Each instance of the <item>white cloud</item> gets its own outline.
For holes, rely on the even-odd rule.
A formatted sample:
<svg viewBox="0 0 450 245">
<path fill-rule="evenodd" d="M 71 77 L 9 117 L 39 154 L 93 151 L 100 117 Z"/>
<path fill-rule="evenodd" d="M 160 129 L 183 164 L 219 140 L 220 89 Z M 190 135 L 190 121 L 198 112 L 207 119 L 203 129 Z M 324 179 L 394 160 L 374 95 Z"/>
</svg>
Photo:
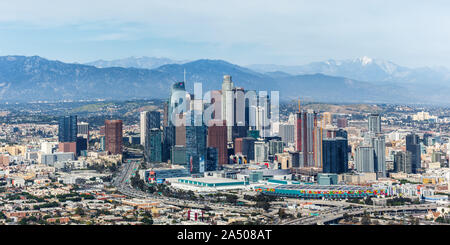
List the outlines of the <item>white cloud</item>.
<svg viewBox="0 0 450 245">
<path fill-rule="evenodd" d="M 98 31 L 90 40 L 131 40 L 151 36 L 166 39 L 174 39 L 199 43 L 212 43 L 220 47 L 232 47 L 236 44 L 254 45 L 261 48 L 261 53 L 277 56 L 285 56 L 291 60 L 300 60 L 304 57 L 317 60 L 331 58 L 358 57 L 364 54 L 371 56 L 381 55 L 385 58 L 398 57 L 408 54 L 412 50 L 423 49 L 424 53 L 435 53 L 449 52 L 450 33 L 443 31 L 443 26 L 450 21 L 450 6 L 446 1 L 426 3 L 419 1 L 361 1 L 357 0 L 347 1 L 299 1 L 279 0 L 275 1 L 253 0 L 211 0 L 165 1 L 131 0 L 124 1 L 110 0 L 80 0 L 76 1 L 46 0 L 5 0 L 0 2 L 0 28 L 3 23 L 21 24 L 35 28 L 50 28 L 72 26 L 86 30 Z"/>
</svg>

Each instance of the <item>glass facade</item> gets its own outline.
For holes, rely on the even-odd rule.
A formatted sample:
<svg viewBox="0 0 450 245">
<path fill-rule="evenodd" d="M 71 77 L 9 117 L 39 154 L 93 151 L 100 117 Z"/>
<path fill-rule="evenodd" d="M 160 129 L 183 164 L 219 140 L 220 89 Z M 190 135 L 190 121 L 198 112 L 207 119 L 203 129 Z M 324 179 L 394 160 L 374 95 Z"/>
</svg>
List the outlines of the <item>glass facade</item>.
<svg viewBox="0 0 450 245">
<path fill-rule="evenodd" d="M 59 118 L 58 133 L 58 141 L 61 142 L 76 142 L 77 140 L 78 127 L 77 124 L 77 116 L 66 116 Z"/>
<path fill-rule="evenodd" d="M 348 168 L 348 146 L 347 139 L 338 137 L 340 138 L 329 139 L 325 139 L 322 141 L 323 147 L 322 146 L 323 154 L 323 173 L 342 173 L 347 172 Z"/>
</svg>

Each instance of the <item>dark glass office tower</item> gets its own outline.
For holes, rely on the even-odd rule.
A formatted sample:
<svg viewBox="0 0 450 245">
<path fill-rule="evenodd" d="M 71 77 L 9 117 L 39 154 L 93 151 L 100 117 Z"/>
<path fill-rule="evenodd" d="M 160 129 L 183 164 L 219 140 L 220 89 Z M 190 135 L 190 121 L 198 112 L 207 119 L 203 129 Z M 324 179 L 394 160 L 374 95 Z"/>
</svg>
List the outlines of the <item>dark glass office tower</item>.
<svg viewBox="0 0 450 245">
<path fill-rule="evenodd" d="M 170 159 L 174 164 L 174 160 L 171 156 L 171 150 L 175 145 L 175 127 L 173 126 L 168 126 L 164 128 L 164 137 L 163 144 L 162 157 L 162 161 L 165 162 L 169 160 Z"/>
<path fill-rule="evenodd" d="M 412 156 L 411 152 L 396 152 L 394 156 L 394 172 L 401 172 L 408 173 L 408 174 L 412 173 L 412 160 L 411 156 Z"/>
<path fill-rule="evenodd" d="M 162 162 L 162 131 L 158 128 L 154 128 L 149 131 L 148 143 L 146 142 L 149 145 L 147 146 L 149 150 L 147 154 L 147 158 L 149 162 Z"/>
<path fill-rule="evenodd" d="M 419 140 L 420 140 L 419 136 L 413 133 L 406 136 L 406 151 L 411 153 L 411 167 L 412 173 L 417 173 L 417 169 L 421 168 L 421 158 L 420 145 Z"/>
<path fill-rule="evenodd" d="M 154 130 L 160 130 L 160 112 L 156 111 L 148 111 L 140 115 L 144 117 L 145 118 L 143 118 L 141 127 L 145 127 L 141 131 L 141 139 L 143 136 L 144 140 L 144 155 L 147 161 L 148 161 L 155 162 L 161 162 L 162 160 L 162 153 L 161 152 L 157 153 L 161 155 L 161 156 L 156 158 L 152 161 L 151 158 L 152 154 L 151 151 L 151 136 L 152 138 L 151 131 Z M 161 143 L 162 133 L 161 132 L 160 139 L 160 145 Z M 162 146 L 159 147 L 162 149 Z"/>
<path fill-rule="evenodd" d="M 212 147 L 208 147 L 207 149 L 206 166 L 205 171 L 216 171 L 218 168 L 219 163 L 218 156 L 218 152 L 217 148 Z"/>
<path fill-rule="evenodd" d="M 347 131 L 343 130 L 344 129 L 340 129 L 336 131 L 336 137 L 339 137 L 347 139 L 348 138 L 348 134 Z"/>
<path fill-rule="evenodd" d="M 323 147 L 322 146 L 323 156 L 323 173 L 342 173 L 347 172 L 348 168 L 348 144 L 347 139 L 340 137 L 330 139 L 325 139 L 322 141 Z"/>
<path fill-rule="evenodd" d="M 77 116 L 64 116 L 59 119 L 58 136 L 59 143 L 60 142 L 76 142 L 77 140 L 77 134 L 78 130 L 77 123 Z"/>
<path fill-rule="evenodd" d="M 142 111 L 140 115 L 140 122 L 141 136 L 140 134 L 141 139 L 141 143 L 145 148 L 146 144 L 146 139 L 147 141 L 149 131 L 154 128 L 160 129 L 161 121 L 160 116 L 161 118 L 160 112 L 156 111 Z"/>
<path fill-rule="evenodd" d="M 205 172 L 206 162 L 205 164 L 206 159 L 207 139 L 207 127 L 204 125 L 201 126 L 186 126 L 186 159 L 188 162 L 188 167 L 191 173 L 201 173 Z M 192 116 L 191 125 L 194 125 L 194 121 Z"/>
</svg>

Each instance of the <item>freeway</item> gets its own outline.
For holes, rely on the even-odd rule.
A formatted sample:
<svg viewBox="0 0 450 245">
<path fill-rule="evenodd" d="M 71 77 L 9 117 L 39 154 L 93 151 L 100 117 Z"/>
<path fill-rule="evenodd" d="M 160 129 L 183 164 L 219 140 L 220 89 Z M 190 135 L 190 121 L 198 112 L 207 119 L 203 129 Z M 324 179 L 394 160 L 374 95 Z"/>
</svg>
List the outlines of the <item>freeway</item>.
<svg viewBox="0 0 450 245">
<path fill-rule="evenodd" d="M 161 196 L 148 193 L 135 189 L 131 185 L 130 179 L 139 167 L 140 163 L 143 159 L 137 158 L 135 159 L 129 159 L 130 161 L 122 165 L 120 170 L 117 176 L 113 180 L 112 184 L 116 187 L 118 191 L 125 195 L 136 198 L 149 199 L 165 204 L 170 205 L 182 207 L 197 208 L 206 205 L 210 207 L 215 210 L 221 210 L 230 212 L 245 213 L 250 214 L 254 212 L 261 213 L 261 209 L 257 208 L 249 207 L 237 207 L 220 203 L 213 203 L 205 201 L 200 202 L 196 201 L 187 200 L 183 200 L 175 198 Z"/>
<path fill-rule="evenodd" d="M 123 164 L 118 174 L 113 180 L 113 185 L 122 193 L 128 196 L 137 198 L 148 199 L 168 205 L 179 206 L 177 207 L 199 208 L 201 204 L 208 206 L 215 210 L 220 210 L 230 212 L 245 213 L 249 214 L 255 212 L 260 213 L 264 213 L 261 209 L 250 207 L 239 207 L 223 204 L 211 203 L 206 201 L 200 202 L 193 201 L 155 195 L 132 188 L 130 179 L 138 169 L 140 163 L 143 159 L 137 157 L 131 159 L 125 164 Z M 275 224 L 290 225 L 300 224 L 305 225 L 324 224 L 335 220 L 342 219 L 345 212 L 349 215 L 360 215 L 365 212 L 369 213 L 382 212 L 416 211 L 435 210 L 437 206 L 434 204 L 428 204 L 401 206 L 395 206 L 385 207 L 381 206 L 357 205 L 341 201 L 310 200 L 309 202 L 315 204 L 333 206 L 318 215 L 320 216 L 308 216 L 284 222 L 278 219 L 275 220 Z M 275 217 L 275 213 L 268 213 L 266 217 Z M 294 200 L 301 203 L 302 201 Z"/>
<path fill-rule="evenodd" d="M 347 213 L 349 215 L 360 215 L 365 212 L 369 213 L 382 212 L 390 212 L 413 211 L 420 211 L 435 210 L 438 206 L 435 204 L 421 204 L 419 205 L 395 206 L 384 207 L 386 206 L 364 207 L 352 207 L 352 209 L 345 209 L 341 207 L 332 208 L 323 213 L 319 216 L 310 216 L 289 221 L 281 224 L 288 225 L 292 225 L 299 224 L 306 225 L 323 224 L 339 219 L 343 218 L 344 213 Z"/>
</svg>

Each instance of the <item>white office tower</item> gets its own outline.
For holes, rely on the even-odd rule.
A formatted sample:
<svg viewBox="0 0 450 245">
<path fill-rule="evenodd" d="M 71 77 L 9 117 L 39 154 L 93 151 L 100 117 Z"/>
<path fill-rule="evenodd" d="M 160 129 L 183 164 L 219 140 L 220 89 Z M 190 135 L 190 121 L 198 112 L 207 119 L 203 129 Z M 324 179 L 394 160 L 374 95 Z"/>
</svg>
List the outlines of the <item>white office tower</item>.
<svg viewBox="0 0 450 245">
<path fill-rule="evenodd" d="M 355 162 L 356 162 L 355 166 L 357 171 L 362 173 L 367 172 L 371 173 L 375 172 L 374 156 L 375 156 L 374 152 L 374 148 L 370 146 L 358 146 L 356 151 L 355 158 Z"/>
<path fill-rule="evenodd" d="M 450 191 L 450 171 L 448 172 L 447 173 L 447 179 L 448 187 L 448 191 Z"/>
<path fill-rule="evenodd" d="M 291 125 L 294 125 L 296 120 L 296 114 L 292 113 L 290 113 L 289 118 L 287 123 Z"/>
<path fill-rule="evenodd" d="M 374 161 L 375 173 L 376 171 L 378 177 L 386 177 L 386 168 L 385 153 L 386 149 L 385 144 L 385 137 L 381 135 L 378 136 L 373 138 L 372 139 L 372 145 L 374 149 L 375 157 Z"/>
<path fill-rule="evenodd" d="M 78 135 L 87 136 L 89 135 L 89 123 L 85 122 L 79 122 L 77 125 L 78 131 L 77 129 L 77 133 Z"/>
<path fill-rule="evenodd" d="M 43 153 L 41 154 L 51 154 L 53 153 L 53 149 L 56 143 L 52 142 L 48 142 L 44 141 L 42 142 L 41 143 L 41 150 L 39 150 Z"/>
<path fill-rule="evenodd" d="M 294 143 L 295 127 L 293 123 L 280 123 L 279 128 L 279 135 L 286 146 L 293 145 Z"/>
<path fill-rule="evenodd" d="M 147 121 L 147 117 L 148 111 L 144 111 L 140 112 L 140 144 L 144 146 L 145 146 L 145 141 L 147 134 L 147 124 L 146 126 Z"/>
<path fill-rule="evenodd" d="M 280 126 L 280 122 L 272 122 L 270 128 L 270 136 L 275 136 L 279 135 Z"/>
<path fill-rule="evenodd" d="M 255 162 L 258 163 L 268 162 L 269 147 L 267 143 L 263 141 L 256 141 L 254 144 Z"/>
<path fill-rule="evenodd" d="M 368 129 L 370 133 L 374 133 L 377 134 L 381 133 L 381 116 L 378 114 L 370 114 L 368 120 Z"/>
<path fill-rule="evenodd" d="M 448 143 L 447 143 L 446 147 L 447 151 L 447 155 L 450 155 L 450 142 Z"/>
<path fill-rule="evenodd" d="M 256 113 L 256 122 L 255 128 L 260 132 L 260 136 L 264 138 L 265 136 L 266 138 L 265 131 L 264 123 L 265 117 L 265 112 L 264 110 L 265 108 L 261 106 L 257 106 L 255 111 Z"/>
<path fill-rule="evenodd" d="M 222 90 L 222 120 L 226 120 L 227 126 L 227 139 L 228 143 L 233 141 L 232 136 L 232 131 L 234 120 L 234 101 L 233 90 L 234 86 L 230 75 L 226 75 L 223 77 Z"/>
</svg>

